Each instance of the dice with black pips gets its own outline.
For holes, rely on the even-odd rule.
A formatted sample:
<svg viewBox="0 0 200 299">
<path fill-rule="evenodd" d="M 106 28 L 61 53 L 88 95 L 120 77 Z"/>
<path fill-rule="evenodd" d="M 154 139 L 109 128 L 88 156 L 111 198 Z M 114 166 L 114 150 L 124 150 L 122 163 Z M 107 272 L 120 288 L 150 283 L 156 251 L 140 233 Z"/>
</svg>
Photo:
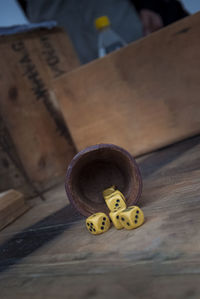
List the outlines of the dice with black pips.
<svg viewBox="0 0 200 299">
<path fill-rule="evenodd" d="M 106 189 L 102 192 L 104 199 L 109 196 L 116 190 L 116 186 L 114 185 L 112 185 L 112 186 Z"/>
<path fill-rule="evenodd" d="M 105 213 L 99 212 L 100 213 L 96 213 L 90 216 L 86 219 L 86 226 L 89 232 L 92 234 L 96 235 L 101 234 L 107 231 L 110 227 L 110 221 L 108 217 Z"/>
<path fill-rule="evenodd" d="M 123 228 L 123 224 L 122 226 L 120 219 L 120 215 L 121 213 L 124 209 L 119 208 L 114 211 L 109 213 L 109 215 L 115 228 L 117 229 L 121 229 Z"/>
<path fill-rule="evenodd" d="M 144 215 L 141 209 L 137 206 L 131 206 L 126 209 L 123 210 L 120 214 L 120 220 L 121 224 L 124 228 L 129 230 L 132 229 L 136 228 L 140 226 L 144 223 Z"/>
<path fill-rule="evenodd" d="M 123 194 L 118 189 L 117 190 L 115 186 L 111 186 L 110 188 L 104 190 L 103 193 L 104 200 L 107 200 L 114 196 L 119 195 L 124 201 L 126 200 Z"/>
<path fill-rule="evenodd" d="M 111 212 L 117 211 L 117 210 L 122 208 L 126 208 L 125 198 L 123 194 L 118 190 L 117 190 L 113 192 L 109 195 L 104 197 L 106 203 Z"/>
</svg>

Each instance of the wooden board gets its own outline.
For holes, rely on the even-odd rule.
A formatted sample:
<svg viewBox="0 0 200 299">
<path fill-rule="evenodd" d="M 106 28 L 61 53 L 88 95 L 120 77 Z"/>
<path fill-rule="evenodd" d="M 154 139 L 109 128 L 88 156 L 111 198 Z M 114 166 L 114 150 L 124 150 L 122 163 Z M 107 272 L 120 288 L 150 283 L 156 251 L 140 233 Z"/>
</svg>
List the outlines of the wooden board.
<svg viewBox="0 0 200 299">
<path fill-rule="evenodd" d="M 40 193 L 29 178 L 25 171 L 22 163 L 21 162 L 12 139 L 8 130 L 5 124 L 0 117 L 0 192 L 11 189 L 15 189 L 23 193 L 26 198 L 35 197 Z"/>
<path fill-rule="evenodd" d="M 85 219 L 79 216 L 69 204 L 67 200 L 63 184 L 45 193 L 46 201 L 42 201 L 38 198 L 32 199 L 33 208 L 5 229 L 0 236 L 0 279 L 1 299 L 9 299 L 74 298 L 78 299 L 123 298 L 149 298 L 166 299 L 170 298 L 183 299 L 200 299 L 200 232 L 199 228 L 200 222 L 200 137 L 196 137 L 145 156 L 137 160 L 139 164 L 143 178 L 144 187 L 140 205 L 144 212 L 146 220 L 144 225 L 133 231 L 122 230 L 118 231 L 112 227 L 108 232 L 99 236 L 90 235 L 85 227 Z"/>
<path fill-rule="evenodd" d="M 15 190 L 9 190 L 4 192 L 0 193 L 0 230 L 12 222 L 26 211 L 27 211 L 29 207 L 28 206 L 25 202 L 23 194 Z"/>
<path fill-rule="evenodd" d="M 56 101 L 51 91 L 51 87 L 53 80 L 72 70 L 79 65 L 77 57 L 69 39 L 65 32 L 60 29 L 56 28 L 51 30 L 38 30 L 31 32 L 5 37 L 0 37 L 0 54 L 3 58 L 0 63 L 1 67 L 0 86 L 0 115 L 11 137 L 24 169 L 25 173 L 38 190 L 42 190 L 50 186 L 62 177 L 66 170 L 67 165 L 75 153 L 75 149 L 68 131 L 57 109 Z M 7 136 L 1 136 L 2 140 Z"/>
<path fill-rule="evenodd" d="M 200 28 L 200 13 L 182 20 L 122 49 L 103 58 L 82 67 L 60 78 L 55 81 L 56 93 L 65 119 L 77 148 L 80 150 L 87 146 L 102 143 L 112 143 L 123 147 L 135 155 L 140 155 L 196 134 L 200 132 L 200 103 L 199 99 L 200 91 L 199 77 L 200 73 L 200 44 L 199 40 Z"/>
<path fill-rule="evenodd" d="M 0 192 L 13 188 L 17 189 L 19 187 L 26 185 L 25 179 L 24 178 L 18 169 L 13 161 L 13 158 L 17 157 L 16 152 L 14 146 L 7 130 L 1 118 L 0 119 L 0 178 L 1 176 L 0 183 Z"/>
</svg>

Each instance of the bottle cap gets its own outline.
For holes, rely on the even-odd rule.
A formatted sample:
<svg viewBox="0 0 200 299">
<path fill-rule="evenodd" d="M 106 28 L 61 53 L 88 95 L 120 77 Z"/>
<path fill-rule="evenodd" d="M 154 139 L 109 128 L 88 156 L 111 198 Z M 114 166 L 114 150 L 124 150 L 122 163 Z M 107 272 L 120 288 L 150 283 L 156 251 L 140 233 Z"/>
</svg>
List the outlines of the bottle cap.
<svg viewBox="0 0 200 299">
<path fill-rule="evenodd" d="M 110 21 L 108 17 L 106 16 L 102 16 L 98 18 L 95 20 L 95 25 L 97 30 L 102 29 L 108 26 L 110 26 Z"/>
</svg>

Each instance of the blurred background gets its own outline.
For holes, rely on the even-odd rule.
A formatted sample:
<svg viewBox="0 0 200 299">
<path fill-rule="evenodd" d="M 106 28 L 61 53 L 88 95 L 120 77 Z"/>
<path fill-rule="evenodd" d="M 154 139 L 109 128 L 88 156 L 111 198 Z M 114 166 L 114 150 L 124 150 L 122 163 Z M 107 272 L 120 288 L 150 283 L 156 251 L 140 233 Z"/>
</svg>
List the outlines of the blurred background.
<svg viewBox="0 0 200 299">
<path fill-rule="evenodd" d="M 39 23 L 45 21 L 55 20 L 59 26 L 63 27 L 68 33 L 79 59 L 81 64 L 87 63 L 98 57 L 102 57 L 97 39 L 101 40 L 104 37 L 98 37 L 99 27 L 94 24 L 94 20 L 105 15 L 111 20 L 111 26 L 118 35 L 122 38 L 121 43 L 124 45 L 128 44 L 141 38 L 188 15 L 196 12 L 200 10 L 200 2 L 196 0 L 188 0 L 176 1 L 178 0 L 162 1 L 131 0 L 123 1 L 119 0 L 101 1 L 67 1 L 63 2 L 58 0 L 53 2 L 48 0 L 42 1 L 9 0 L 0 2 L 0 27 L 33 23 Z"/>
<path fill-rule="evenodd" d="M 24 24 L 28 23 L 28 20 L 23 12 L 23 11 L 17 1 L 13 0 L 1 0 L 0 3 L 0 26 L 10 26 L 18 24 Z M 200 1 L 198 0 L 181 0 L 182 3 L 187 10 L 192 14 L 200 10 Z"/>
</svg>

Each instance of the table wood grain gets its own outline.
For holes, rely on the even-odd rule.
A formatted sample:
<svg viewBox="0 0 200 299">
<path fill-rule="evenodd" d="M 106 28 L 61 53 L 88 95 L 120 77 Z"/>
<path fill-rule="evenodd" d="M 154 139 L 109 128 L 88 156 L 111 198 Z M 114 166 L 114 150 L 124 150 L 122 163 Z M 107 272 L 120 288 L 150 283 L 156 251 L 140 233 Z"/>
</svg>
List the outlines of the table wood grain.
<svg viewBox="0 0 200 299">
<path fill-rule="evenodd" d="M 197 136 L 142 157 L 138 161 L 142 174 L 144 187 L 140 205 L 144 212 L 146 218 L 144 225 L 135 230 L 129 231 L 124 230 L 118 231 L 113 227 L 106 233 L 98 236 L 90 235 L 85 227 L 85 218 L 80 215 L 70 206 L 65 193 L 64 184 L 59 185 L 45 193 L 43 202 L 40 198 L 31 199 L 32 208 L 19 219 L 2 231 L 0 235 L 0 285 L 1 299 L 8 298 L 22 299 L 49 298 L 123 298 L 181 298 L 200 298 L 200 154 L 200 137 Z"/>
</svg>

